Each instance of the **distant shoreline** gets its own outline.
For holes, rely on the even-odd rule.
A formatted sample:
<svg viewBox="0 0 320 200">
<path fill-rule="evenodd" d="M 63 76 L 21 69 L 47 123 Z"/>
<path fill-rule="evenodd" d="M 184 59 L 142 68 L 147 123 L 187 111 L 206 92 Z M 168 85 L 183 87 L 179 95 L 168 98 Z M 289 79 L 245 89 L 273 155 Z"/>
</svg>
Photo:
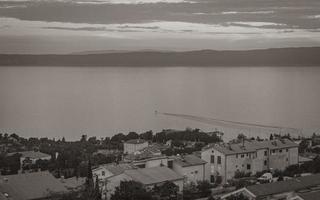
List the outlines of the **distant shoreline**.
<svg viewBox="0 0 320 200">
<path fill-rule="evenodd" d="M 144 51 L 121 52 L 109 53 L 79 54 L 46 54 L 42 55 L 22 54 L 0 54 L 0 66 L 80 66 L 123 67 L 173 67 L 184 66 L 203 67 L 226 66 L 300 66 L 320 66 L 320 47 L 300 47 L 298 48 L 283 48 L 267 49 L 230 51 L 232 50 L 222 51 L 209 50 L 189 51 L 182 52 Z"/>
</svg>

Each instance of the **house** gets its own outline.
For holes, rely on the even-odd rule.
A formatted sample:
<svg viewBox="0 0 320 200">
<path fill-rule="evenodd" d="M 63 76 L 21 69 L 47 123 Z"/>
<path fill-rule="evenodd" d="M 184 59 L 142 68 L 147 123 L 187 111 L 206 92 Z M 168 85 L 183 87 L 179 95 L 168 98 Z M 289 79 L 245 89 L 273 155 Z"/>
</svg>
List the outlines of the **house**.
<svg viewBox="0 0 320 200">
<path fill-rule="evenodd" d="M 129 181 L 131 180 L 142 183 L 146 189 L 151 190 L 155 185 L 159 186 L 167 181 L 171 181 L 179 187 L 179 191 L 182 192 L 183 188 L 183 177 L 172 170 L 166 167 L 151 167 L 153 168 L 133 169 L 125 170 L 124 173 L 109 178 L 108 180 L 106 193 L 104 191 L 103 194 L 108 194 L 107 195 L 107 199 L 109 199 L 111 194 L 114 193 L 116 187 L 119 186 L 121 181 Z"/>
<path fill-rule="evenodd" d="M 199 181 L 204 181 L 205 179 L 205 165 L 207 162 L 198 157 L 194 155 L 185 155 L 187 156 L 176 157 L 173 161 L 173 170 L 184 177 L 185 177 L 185 182 L 192 182 L 196 183 Z"/>
<path fill-rule="evenodd" d="M 126 163 L 117 164 L 113 163 L 109 164 L 101 165 L 97 167 L 92 169 L 93 177 L 98 177 L 98 178 L 100 181 L 110 177 L 113 176 L 118 175 L 122 173 L 126 170 L 130 169 L 134 169 L 136 168 L 134 165 Z"/>
<path fill-rule="evenodd" d="M 148 146 L 148 141 L 141 139 L 134 139 L 126 141 L 124 143 L 124 153 L 130 154 L 143 149 L 144 148 Z"/>
<path fill-rule="evenodd" d="M 254 174 L 257 172 L 270 169 L 273 170 L 277 169 L 280 170 L 284 170 L 288 166 L 298 164 L 299 160 L 298 151 L 298 145 L 295 143 L 287 139 L 282 140 L 246 141 L 239 143 L 229 143 L 211 144 L 203 148 L 201 154 L 201 158 L 207 162 L 206 169 L 206 178 L 210 179 L 212 183 L 217 177 L 221 177 L 224 184 L 228 180 L 233 178 L 236 172 L 244 172 Z"/>
<path fill-rule="evenodd" d="M 61 182 L 48 172 L 44 171 L 45 172 L 39 172 L 22 174 L 12 175 L 0 176 L 0 198 L 1 200 L 1 195 L 6 197 L 6 199 L 11 200 L 21 200 L 46 199 L 51 196 L 61 194 L 68 192 L 68 191 Z"/>
<path fill-rule="evenodd" d="M 129 154 L 124 157 L 124 162 L 130 163 L 140 168 L 147 168 L 159 166 L 166 166 L 172 169 L 172 165 L 173 159 L 167 156 L 161 154 L 161 149 L 165 147 L 153 144 L 147 147 L 133 153 Z"/>
<path fill-rule="evenodd" d="M 18 153 L 19 154 L 21 155 L 20 159 L 21 167 L 31 164 L 35 164 L 37 160 L 49 160 L 51 159 L 51 155 L 43 153 L 39 151 L 22 151 L 24 152 L 20 152 L 10 153 L 6 155 L 10 156 Z"/>
<path fill-rule="evenodd" d="M 278 199 L 289 200 L 297 199 L 301 200 L 296 196 L 301 196 L 300 198 L 306 195 L 308 196 L 307 193 L 320 191 L 320 174 L 313 174 L 315 175 L 301 177 L 284 181 L 277 182 L 265 184 L 261 184 L 253 185 L 235 191 L 225 195 L 221 196 L 221 199 L 223 200 L 232 195 L 238 194 L 242 194 L 246 196 L 251 200 L 260 200 L 264 199 L 271 200 L 275 199 L 280 200 Z"/>
</svg>

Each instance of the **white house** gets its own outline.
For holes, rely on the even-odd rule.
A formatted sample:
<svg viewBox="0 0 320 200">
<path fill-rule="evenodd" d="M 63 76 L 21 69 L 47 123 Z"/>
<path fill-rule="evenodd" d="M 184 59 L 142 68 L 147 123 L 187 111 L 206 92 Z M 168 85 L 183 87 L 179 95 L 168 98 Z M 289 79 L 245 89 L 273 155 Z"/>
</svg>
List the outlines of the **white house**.
<svg viewBox="0 0 320 200">
<path fill-rule="evenodd" d="M 121 181 L 127 181 L 134 180 L 134 181 L 142 183 L 146 189 L 151 190 L 155 185 L 159 186 L 167 181 L 173 182 L 175 184 L 179 187 L 179 192 L 182 192 L 183 188 L 183 177 L 172 170 L 166 167 L 151 167 L 153 168 L 149 168 L 125 170 L 124 172 L 116 176 L 113 176 L 108 179 L 108 182 L 106 188 L 107 193 L 103 192 L 107 195 L 107 199 L 110 199 L 111 194 L 115 193 L 114 192 L 116 187 L 120 185 Z"/>
<path fill-rule="evenodd" d="M 207 162 L 199 158 L 194 155 L 185 155 L 187 156 L 176 157 L 173 162 L 173 167 L 172 169 L 179 174 L 185 177 L 185 182 L 192 182 L 196 183 L 199 181 L 204 181 L 206 177 L 205 176 L 205 165 Z"/>
<path fill-rule="evenodd" d="M 144 149 L 144 148 L 148 147 L 148 141 L 146 141 L 142 139 L 132 139 L 134 140 L 129 140 L 124 142 L 124 153 L 129 153 L 127 154 L 133 153 L 140 150 Z"/>
<path fill-rule="evenodd" d="M 201 153 L 201 158 L 207 162 L 206 169 L 206 177 L 213 182 L 219 175 L 224 183 L 229 179 L 233 178 L 237 171 L 248 172 L 254 174 L 257 172 L 269 169 L 276 169 L 283 170 L 290 165 L 298 164 L 298 144 L 286 139 L 284 140 L 253 141 L 246 141 L 242 143 L 232 144 L 211 144 L 204 148 Z"/>
</svg>

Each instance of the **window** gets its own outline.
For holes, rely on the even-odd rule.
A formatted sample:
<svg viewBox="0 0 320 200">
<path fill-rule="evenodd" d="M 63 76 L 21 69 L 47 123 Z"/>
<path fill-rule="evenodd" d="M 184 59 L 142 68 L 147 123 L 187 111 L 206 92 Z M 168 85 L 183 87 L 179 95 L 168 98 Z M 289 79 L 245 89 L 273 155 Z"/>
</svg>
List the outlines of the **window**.
<svg viewBox="0 0 320 200">
<path fill-rule="evenodd" d="M 172 170 L 173 166 L 173 162 L 174 161 L 170 160 L 168 162 L 168 168 L 171 168 Z"/>
<path fill-rule="evenodd" d="M 267 166 L 267 160 L 264 160 L 264 166 Z"/>
<path fill-rule="evenodd" d="M 264 156 L 267 156 L 268 152 L 266 151 L 264 151 Z"/>
<path fill-rule="evenodd" d="M 288 162 L 288 158 L 286 158 L 287 163 Z"/>
<path fill-rule="evenodd" d="M 214 163 L 215 158 L 214 155 L 211 155 L 211 163 Z"/>
<path fill-rule="evenodd" d="M 198 171 L 197 170 L 193 173 L 198 174 Z"/>
<path fill-rule="evenodd" d="M 236 158 L 238 158 L 238 154 L 236 154 Z"/>
<path fill-rule="evenodd" d="M 277 151 L 273 150 L 272 149 L 272 153 L 275 153 Z"/>
<path fill-rule="evenodd" d="M 282 149 L 280 149 L 279 152 L 282 153 Z"/>
<path fill-rule="evenodd" d="M 247 153 L 246 156 L 249 157 L 249 153 Z"/>
<path fill-rule="evenodd" d="M 218 164 L 221 164 L 221 156 L 218 156 L 217 161 Z"/>
<path fill-rule="evenodd" d="M 241 154 L 241 158 L 244 158 L 244 154 Z"/>
<path fill-rule="evenodd" d="M 213 183 L 215 182 L 215 178 L 214 175 L 211 175 L 210 178 L 210 182 Z"/>
<path fill-rule="evenodd" d="M 214 150 L 212 150 L 212 153 L 214 153 Z"/>
<path fill-rule="evenodd" d="M 251 165 L 249 164 L 247 164 L 247 170 L 250 170 L 251 169 Z"/>
<path fill-rule="evenodd" d="M 286 152 L 288 152 L 288 149 L 286 149 Z"/>
<path fill-rule="evenodd" d="M 102 176 L 105 176 L 105 171 L 102 171 Z"/>
</svg>

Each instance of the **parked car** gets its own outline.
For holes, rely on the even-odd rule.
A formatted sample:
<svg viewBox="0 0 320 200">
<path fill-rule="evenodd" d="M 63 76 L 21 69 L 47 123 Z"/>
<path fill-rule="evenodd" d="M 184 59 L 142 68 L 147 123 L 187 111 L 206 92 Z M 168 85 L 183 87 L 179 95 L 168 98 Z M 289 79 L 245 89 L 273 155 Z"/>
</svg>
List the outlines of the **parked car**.
<svg viewBox="0 0 320 200">
<path fill-rule="evenodd" d="M 257 179 L 260 183 L 268 183 L 272 182 L 273 178 L 272 174 L 270 173 L 264 173 L 262 176 Z"/>
</svg>

